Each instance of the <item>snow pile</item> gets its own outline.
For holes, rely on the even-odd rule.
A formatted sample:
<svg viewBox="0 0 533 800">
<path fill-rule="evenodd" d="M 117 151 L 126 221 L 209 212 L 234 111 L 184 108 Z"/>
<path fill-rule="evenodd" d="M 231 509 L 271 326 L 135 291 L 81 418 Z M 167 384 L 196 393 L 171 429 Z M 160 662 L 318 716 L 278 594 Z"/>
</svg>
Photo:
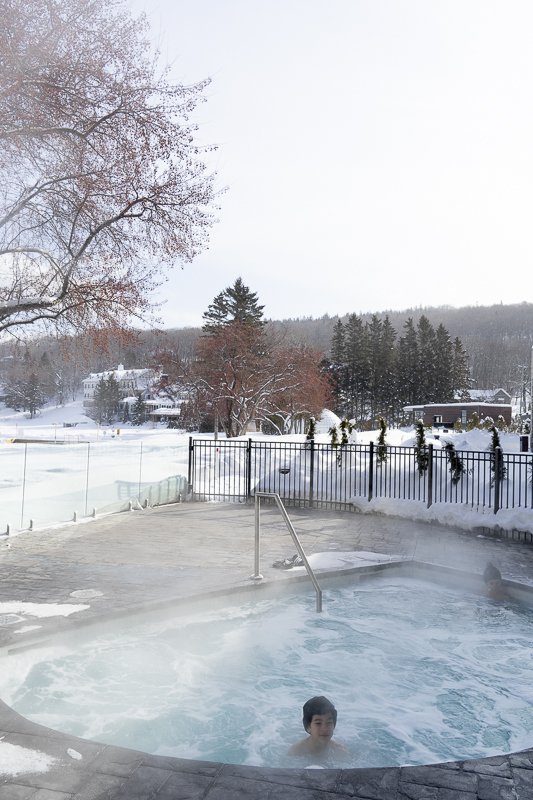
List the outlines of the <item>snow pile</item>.
<svg viewBox="0 0 533 800">
<path fill-rule="evenodd" d="M 49 755 L 40 751 L 30 749 L 0 741 L 0 776 L 8 776 L 13 777 L 25 773 L 42 773 L 47 771 L 56 763 L 56 759 Z"/>
<path fill-rule="evenodd" d="M 435 503 L 428 508 L 425 504 L 417 500 L 403 500 L 388 498 L 374 498 L 369 502 L 366 498 L 354 497 L 350 500 L 360 513 L 378 513 L 425 522 L 433 522 L 466 530 L 473 531 L 484 527 L 509 531 L 515 530 L 533 533 L 533 512 L 529 509 L 500 509 L 496 516 L 492 508 L 486 507 L 475 508 L 465 504 L 443 503 Z"/>
<path fill-rule="evenodd" d="M 18 614 L 41 618 L 46 618 L 56 616 L 61 616 L 65 617 L 77 612 L 90 608 L 90 605 L 74 604 L 36 603 L 16 601 L 7 601 L 5 602 L 0 602 L 0 614 Z"/>
</svg>

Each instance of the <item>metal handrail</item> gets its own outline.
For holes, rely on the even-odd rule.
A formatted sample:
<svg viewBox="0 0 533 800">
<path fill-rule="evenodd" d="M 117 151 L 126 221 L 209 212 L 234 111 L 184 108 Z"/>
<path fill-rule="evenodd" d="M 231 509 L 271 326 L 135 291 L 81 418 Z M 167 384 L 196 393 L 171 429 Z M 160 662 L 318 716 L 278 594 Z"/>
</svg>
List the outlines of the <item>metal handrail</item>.
<svg viewBox="0 0 533 800">
<path fill-rule="evenodd" d="M 304 551 L 294 528 L 281 499 L 278 493 L 255 492 L 255 542 L 254 565 L 254 574 L 250 579 L 258 581 L 264 579 L 259 570 L 260 570 L 260 504 L 261 498 L 273 498 L 279 509 L 295 544 L 296 548 L 316 592 L 316 612 L 322 612 L 322 591 L 314 573 L 308 561 Z"/>
</svg>

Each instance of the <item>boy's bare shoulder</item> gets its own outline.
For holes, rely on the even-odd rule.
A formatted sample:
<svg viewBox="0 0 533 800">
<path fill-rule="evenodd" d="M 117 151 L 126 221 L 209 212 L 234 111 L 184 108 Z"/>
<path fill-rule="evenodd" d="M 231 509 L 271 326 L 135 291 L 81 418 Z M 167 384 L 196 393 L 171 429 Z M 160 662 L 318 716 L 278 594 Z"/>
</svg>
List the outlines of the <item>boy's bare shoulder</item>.
<svg viewBox="0 0 533 800">
<path fill-rule="evenodd" d="M 294 744 L 289 748 L 288 753 L 290 755 L 302 755 L 306 754 L 310 752 L 309 741 L 308 739 L 303 739 L 298 742 Z"/>
</svg>

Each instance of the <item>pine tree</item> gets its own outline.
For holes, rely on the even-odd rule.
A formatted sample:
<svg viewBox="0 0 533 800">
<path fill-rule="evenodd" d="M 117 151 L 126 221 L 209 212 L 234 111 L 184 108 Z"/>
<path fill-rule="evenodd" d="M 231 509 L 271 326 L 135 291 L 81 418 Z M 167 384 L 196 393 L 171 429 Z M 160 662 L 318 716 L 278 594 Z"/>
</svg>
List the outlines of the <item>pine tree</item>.
<svg viewBox="0 0 533 800">
<path fill-rule="evenodd" d="M 346 402 L 342 411 L 350 417 L 360 422 L 365 418 L 365 405 L 368 379 L 367 358 L 368 351 L 365 342 L 365 333 L 362 321 L 356 314 L 350 314 L 345 326 L 345 360 L 346 370 L 345 393 Z"/>
<path fill-rule="evenodd" d="M 457 336 L 453 342 L 452 369 L 452 378 L 454 390 L 461 400 L 468 396 L 468 391 L 471 385 L 471 380 L 468 356 L 460 340 Z"/>
<path fill-rule="evenodd" d="M 135 402 L 132 407 L 131 414 L 131 421 L 133 425 L 138 426 L 142 424 L 146 421 L 146 404 L 143 399 L 141 392 L 137 393 Z"/>
<path fill-rule="evenodd" d="M 398 343 L 398 351 L 396 365 L 396 382 L 398 393 L 399 401 L 401 405 L 412 405 L 419 402 L 419 375 L 421 367 L 418 350 L 418 341 L 415 326 L 412 318 L 409 318 L 404 324 L 404 332 Z"/>
<path fill-rule="evenodd" d="M 264 325 L 263 312 L 264 306 L 258 304 L 257 294 L 250 291 L 249 287 L 245 285 L 240 277 L 235 280 L 234 284 L 216 296 L 203 315 L 204 322 L 203 329 L 204 333 L 211 333 L 229 324 L 237 322 L 259 326 Z"/>
<path fill-rule="evenodd" d="M 435 396 L 440 402 L 447 403 L 454 401 L 455 388 L 453 370 L 453 357 L 454 355 L 453 346 L 448 332 L 442 323 L 436 328 L 434 344 L 435 360 Z"/>
<path fill-rule="evenodd" d="M 417 326 L 418 360 L 419 358 L 419 390 L 416 403 L 431 403 L 440 399 L 436 392 L 436 384 L 435 375 L 437 366 L 436 362 L 435 343 L 435 332 L 428 318 L 423 314 L 419 320 Z"/>
</svg>

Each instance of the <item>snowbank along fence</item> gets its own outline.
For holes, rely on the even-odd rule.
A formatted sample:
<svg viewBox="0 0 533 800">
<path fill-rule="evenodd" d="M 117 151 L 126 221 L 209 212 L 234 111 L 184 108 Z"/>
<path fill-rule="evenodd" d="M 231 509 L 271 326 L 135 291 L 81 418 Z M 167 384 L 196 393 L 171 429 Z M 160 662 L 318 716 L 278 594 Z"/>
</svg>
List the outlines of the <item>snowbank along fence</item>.
<svg viewBox="0 0 533 800">
<path fill-rule="evenodd" d="M 533 454 L 503 453 L 500 447 L 493 451 L 452 451 L 434 448 L 431 443 L 420 452 L 414 447 L 348 444 L 336 446 L 312 442 L 294 443 L 268 441 L 195 439 L 191 437 L 189 441 L 188 488 L 192 500 L 233 501 L 244 502 L 253 497 L 256 491 L 278 493 L 285 504 L 342 509 L 352 507 L 352 500 L 358 498 L 391 498 L 401 500 L 417 500 L 430 506 L 434 503 L 455 503 L 477 508 L 491 508 L 495 513 L 504 508 L 533 508 Z"/>
</svg>

